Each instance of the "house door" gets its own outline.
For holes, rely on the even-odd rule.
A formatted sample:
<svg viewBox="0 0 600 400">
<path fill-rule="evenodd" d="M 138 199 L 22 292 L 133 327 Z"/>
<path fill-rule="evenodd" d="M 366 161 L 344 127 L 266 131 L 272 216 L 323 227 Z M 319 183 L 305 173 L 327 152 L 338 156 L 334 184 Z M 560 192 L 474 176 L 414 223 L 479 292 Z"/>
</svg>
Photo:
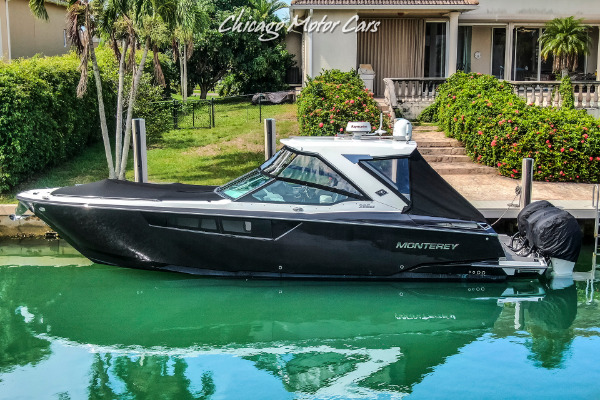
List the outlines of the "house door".
<svg viewBox="0 0 600 400">
<path fill-rule="evenodd" d="M 446 56 L 446 22 L 427 22 L 425 29 L 425 46 L 424 69 L 424 77 L 444 77 L 446 74 L 445 68 Z"/>
</svg>

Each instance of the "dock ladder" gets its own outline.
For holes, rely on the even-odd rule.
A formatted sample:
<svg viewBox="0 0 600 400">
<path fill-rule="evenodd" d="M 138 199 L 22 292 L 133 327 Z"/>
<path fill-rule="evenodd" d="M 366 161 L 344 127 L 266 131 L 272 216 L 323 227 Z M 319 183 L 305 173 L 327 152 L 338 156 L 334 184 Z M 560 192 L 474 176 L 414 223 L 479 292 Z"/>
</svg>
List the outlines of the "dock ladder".
<svg viewBox="0 0 600 400">
<path fill-rule="evenodd" d="M 599 240 L 600 215 L 600 209 L 599 211 L 600 201 L 600 185 L 596 184 L 593 191 L 592 205 L 595 209 L 595 218 L 594 237 L 594 241 L 592 271 L 595 271 L 597 266 L 597 260 L 600 255 Z"/>
</svg>

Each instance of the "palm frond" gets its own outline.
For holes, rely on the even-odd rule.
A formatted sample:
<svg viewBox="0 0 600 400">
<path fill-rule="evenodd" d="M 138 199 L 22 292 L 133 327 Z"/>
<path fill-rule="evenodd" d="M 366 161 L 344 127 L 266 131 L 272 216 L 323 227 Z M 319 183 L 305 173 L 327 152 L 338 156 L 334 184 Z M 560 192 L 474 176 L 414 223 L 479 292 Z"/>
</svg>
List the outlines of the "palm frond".
<svg viewBox="0 0 600 400">
<path fill-rule="evenodd" d="M 45 4 L 45 0 L 29 0 L 29 5 L 30 9 L 34 15 L 36 17 L 40 19 L 46 20 L 50 19 L 46 9 Z"/>
</svg>

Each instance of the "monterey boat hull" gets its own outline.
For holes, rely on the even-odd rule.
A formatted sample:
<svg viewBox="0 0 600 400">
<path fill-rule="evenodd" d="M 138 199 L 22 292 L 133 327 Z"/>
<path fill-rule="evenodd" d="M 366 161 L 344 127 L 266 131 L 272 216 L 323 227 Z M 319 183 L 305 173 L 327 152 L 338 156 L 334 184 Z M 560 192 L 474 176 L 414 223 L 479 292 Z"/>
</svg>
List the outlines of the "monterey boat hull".
<svg viewBox="0 0 600 400">
<path fill-rule="evenodd" d="M 314 215 L 303 213 L 301 208 L 288 212 L 247 211 L 192 207 L 186 208 L 170 206 L 170 200 L 140 203 L 139 199 L 115 200 L 110 204 L 94 203 L 92 198 L 52 195 L 52 190 L 21 193 L 18 199 L 82 254 L 97 263 L 134 268 L 163 270 L 210 276 L 272 278 L 373 279 L 386 280 L 424 279 L 485 280 L 501 279 L 519 273 L 542 273 L 546 268 L 540 263 L 530 262 L 519 269 L 514 269 L 508 260 L 503 268 L 497 260 L 505 258 L 506 250 L 494 230 L 485 224 L 473 224 L 469 227 L 461 227 L 460 222 L 443 218 L 412 216 L 398 212 L 336 212 Z M 195 187 L 210 193 L 214 187 Z M 148 190 L 165 185 L 145 185 Z"/>
</svg>

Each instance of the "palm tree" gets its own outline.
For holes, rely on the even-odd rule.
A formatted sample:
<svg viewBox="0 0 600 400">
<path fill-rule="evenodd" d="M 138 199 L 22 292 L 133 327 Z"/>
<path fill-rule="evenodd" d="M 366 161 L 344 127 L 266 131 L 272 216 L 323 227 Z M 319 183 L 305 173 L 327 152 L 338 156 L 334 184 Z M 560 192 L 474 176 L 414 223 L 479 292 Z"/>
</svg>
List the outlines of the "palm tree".
<svg viewBox="0 0 600 400">
<path fill-rule="evenodd" d="M 276 0 L 250 0 L 249 2 L 251 7 L 257 11 L 258 17 L 262 19 L 266 19 L 274 16 L 276 12 L 282 9 L 290 7 L 289 5 L 282 1 Z"/>
<path fill-rule="evenodd" d="M 539 40 L 542 47 L 541 51 L 541 55 L 546 61 L 551 54 L 554 58 L 553 69 L 555 72 L 562 71 L 564 76 L 569 71 L 575 71 L 578 66 L 578 56 L 581 54 L 588 54 L 591 41 L 589 34 L 590 26 L 583 24 L 581 19 L 576 19 L 572 16 L 565 18 L 556 18 L 546 23 L 544 31 Z"/>
<path fill-rule="evenodd" d="M 102 84 L 92 39 L 94 36 L 96 27 L 92 17 L 92 10 L 90 0 L 70 0 L 67 17 L 67 30 L 68 38 L 74 46 L 81 60 L 80 68 L 81 72 L 81 78 L 77 90 L 78 97 L 81 97 L 86 92 L 87 86 L 88 63 L 91 58 L 93 72 L 96 84 L 101 130 L 107 161 L 109 172 L 109 178 L 115 178 L 116 174 L 112 159 L 112 154 L 107 125 L 102 89 Z M 30 0 L 29 4 L 32 12 L 38 18 L 48 20 L 48 15 L 45 5 L 45 0 Z"/>
<path fill-rule="evenodd" d="M 97 90 L 101 128 L 109 172 L 109 178 L 125 179 L 126 168 L 131 135 L 132 117 L 138 89 L 149 49 L 152 43 L 164 43 L 168 37 L 164 20 L 175 13 L 176 0 L 69 0 L 69 5 L 67 23 L 68 27 L 67 31 L 68 37 L 81 59 L 81 77 L 77 92 L 78 96 L 82 96 L 87 88 L 88 63 L 91 59 Z M 109 139 L 102 93 L 101 79 L 92 39 L 96 35 L 107 35 L 113 43 L 113 49 L 119 61 L 119 82 L 117 106 L 117 122 L 115 148 L 115 163 L 113 164 L 111 145 Z M 132 83 L 130 88 L 125 126 L 125 138 L 121 141 L 124 88 L 125 58 L 129 47 L 129 63 L 132 70 Z M 36 17 L 44 19 L 48 18 L 44 0 L 30 0 L 30 8 Z M 138 66 L 135 62 L 135 50 L 138 46 L 142 48 L 142 57 Z M 122 51 L 116 42 L 119 37 L 122 41 Z"/>
</svg>

